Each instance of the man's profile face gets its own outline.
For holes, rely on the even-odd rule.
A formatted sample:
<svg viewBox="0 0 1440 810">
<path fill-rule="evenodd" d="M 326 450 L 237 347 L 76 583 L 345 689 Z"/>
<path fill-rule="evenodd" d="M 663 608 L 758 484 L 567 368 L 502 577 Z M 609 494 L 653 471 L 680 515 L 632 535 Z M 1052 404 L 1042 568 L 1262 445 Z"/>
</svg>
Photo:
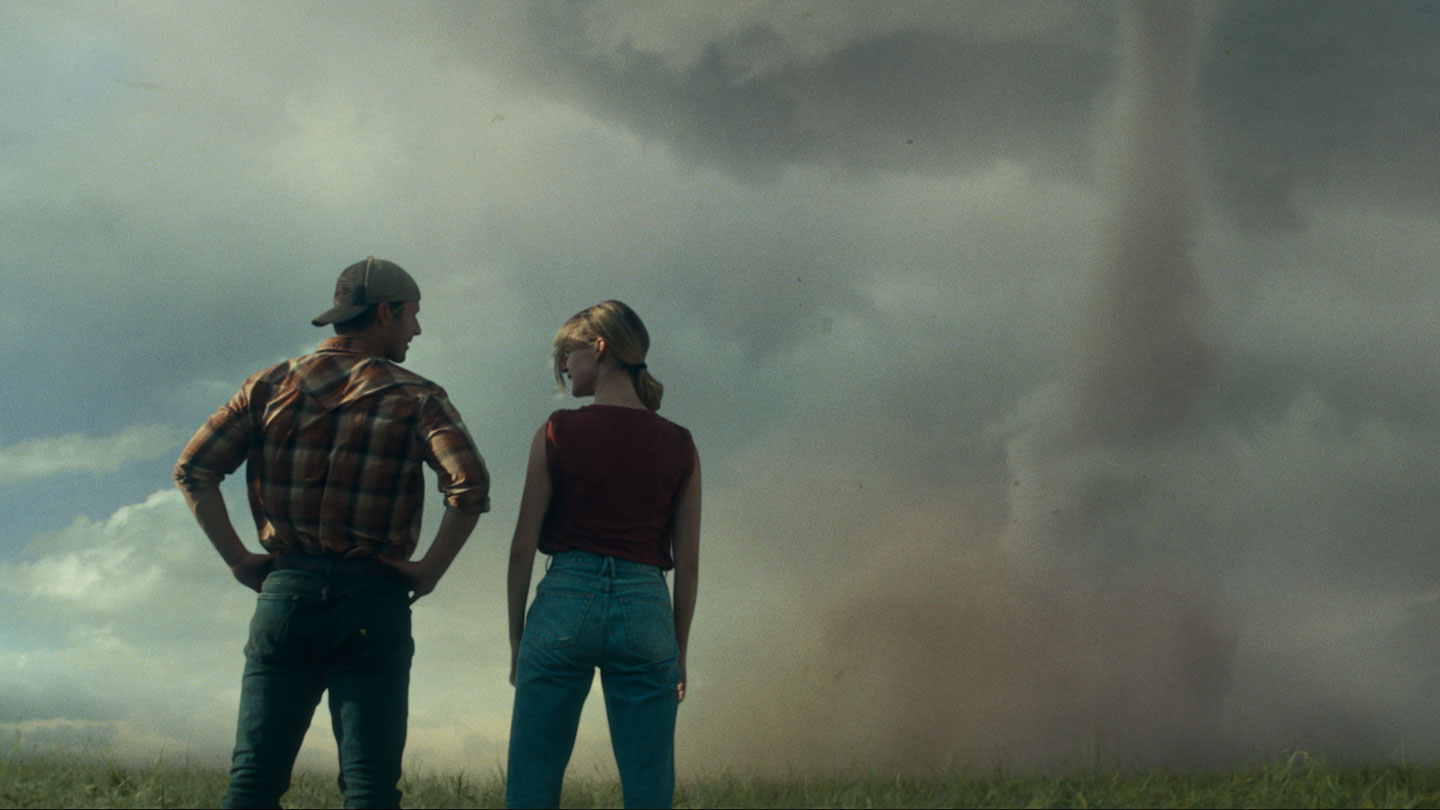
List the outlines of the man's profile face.
<svg viewBox="0 0 1440 810">
<path fill-rule="evenodd" d="M 390 310 L 391 316 L 381 332 L 386 357 L 396 363 L 403 362 L 406 356 L 410 340 L 421 333 L 421 328 L 418 322 L 419 301 L 413 301 L 402 304 L 399 308 Z"/>
</svg>

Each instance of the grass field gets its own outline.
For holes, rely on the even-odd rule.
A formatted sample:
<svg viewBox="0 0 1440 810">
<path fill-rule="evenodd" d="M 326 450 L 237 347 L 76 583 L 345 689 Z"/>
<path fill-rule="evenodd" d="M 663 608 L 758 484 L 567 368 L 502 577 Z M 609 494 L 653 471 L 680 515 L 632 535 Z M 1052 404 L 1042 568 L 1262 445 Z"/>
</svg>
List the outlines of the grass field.
<svg viewBox="0 0 1440 810">
<path fill-rule="evenodd" d="M 728 773 L 681 782 L 677 790 L 676 807 L 1094 807 L 1440 807 L 1440 766 L 1395 764 L 1370 767 L 1334 767 L 1296 752 L 1268 766 L 1219 772 L 1090 772 L 1058 778 L 963 775 L 818 777 L 802 775 L 774 778 Z M 98 760 L 72 761 L 36 754 L 0 753 L 0 807 L 124 808 L 129 807 L 217 807 L 227 779 L 223 771 L 162 762 L 140 767 L 121 767 Z M 503 781 L 500 773 L 410 776 L 402 783 L 407 807 L 503 807 Z M 339 807 L 340 797 L 332 774 L 299 774 L 283 803 L 292 808 Z M 567 779 L 563 807 L 621 807 L 618 783 L 581 777 Z"/>
</svg>

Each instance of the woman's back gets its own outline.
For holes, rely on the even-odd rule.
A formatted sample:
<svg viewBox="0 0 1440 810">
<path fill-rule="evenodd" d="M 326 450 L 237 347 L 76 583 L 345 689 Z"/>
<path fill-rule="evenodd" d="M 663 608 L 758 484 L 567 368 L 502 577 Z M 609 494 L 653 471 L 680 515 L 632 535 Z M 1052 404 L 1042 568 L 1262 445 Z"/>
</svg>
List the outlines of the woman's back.
<svg viewBox="0 0 1440 810">
<path fill-rule="evenodd" d="M 578 409 L 553 412 L 546 424 L 545 448 L 553 494 L 540 539 L 539 550 L 550 554 L 567 550 L 583 550 L 669 569 L 673 567 L 668 531 L 679 495 L 694 468 L 695 450 L 689 431 L 649 410 L 609 405 L 591 405 Z"/>
<path fill-rule="evenodd" d="M 509 806 L 557 807 L 582 708 L 599 668 L 625 807 L 670 807 L 674 788 L 674 733 L 677 708 L 685 696 L 687 646 L 697 593 L 701 498 L 700 461 L 688 430 L 657 415 L 664 388 L 648 371 L 649 336 L 638 316 L 622 302 L 609 300 L 583 310 L 566 321 L 551 344 L 556 381 L 577 397 L 594 397 L 594 405 L 554 412 L 532 437 L 507 578 L 513 682 L 516 688 L 508 761 L 506 799 Z M 536 549 L 552 554 L 527 614 L 525 610 Z M 673 569 L 673 601 L 666 579 L 665 569 Z"/>
</svg>

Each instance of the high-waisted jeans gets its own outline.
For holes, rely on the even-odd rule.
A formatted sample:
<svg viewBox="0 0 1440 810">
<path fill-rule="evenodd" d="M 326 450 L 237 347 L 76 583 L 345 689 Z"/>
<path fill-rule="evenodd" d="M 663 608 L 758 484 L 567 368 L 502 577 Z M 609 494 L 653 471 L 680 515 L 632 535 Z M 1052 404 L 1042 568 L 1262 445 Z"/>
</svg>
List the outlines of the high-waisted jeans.
<svg viewBox="0 0 1440 810">
<path fill-rule="evenodd" d="M 293 764 L 321 694 L 328 689 L 332 726 L 339 750 L 339 784 L 347 807 L 398 807 L 401 760 L 406 737 L 409 673 L 413 651 L 407 584 L 397 576 L 348 574 L 337 571 L 275 570 L 265 578 L 251 625 L 242 684 L 236 744 L 224 807 L 275 807 L 288 787 Z"/>
<path fill-rule="evenodd" d="M 531 604 L 520 648 L 510 742 L 506 802 L 509 807 L 558 807 L 564 773 L 572 753 L 580 715 L 597 667 L 600 671 L 611 738 L 626 807 L 670 807 L 674 789 L 674 735 L 680 674 L 671 600 L 661 568 L 581 551 L 568 551 L 555 554 Z"/>
</svg>

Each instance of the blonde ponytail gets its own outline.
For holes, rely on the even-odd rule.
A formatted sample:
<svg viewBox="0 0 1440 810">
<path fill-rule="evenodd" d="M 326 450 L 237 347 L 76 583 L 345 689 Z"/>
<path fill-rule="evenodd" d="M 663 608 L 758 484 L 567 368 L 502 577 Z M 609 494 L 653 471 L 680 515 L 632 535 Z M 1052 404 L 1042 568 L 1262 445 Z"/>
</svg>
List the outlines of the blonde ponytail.
<svg viewBox="0 0 1440 810">
<path fill-rule="evenodd" d="M 636 393 L 642 404 L 650 410 L 655 411 L 659 409 L 664 390 L 664 386 L 648 372 L 648 368 L 641 367 L 634 371 L 633 378 Z"/>
</svg>

